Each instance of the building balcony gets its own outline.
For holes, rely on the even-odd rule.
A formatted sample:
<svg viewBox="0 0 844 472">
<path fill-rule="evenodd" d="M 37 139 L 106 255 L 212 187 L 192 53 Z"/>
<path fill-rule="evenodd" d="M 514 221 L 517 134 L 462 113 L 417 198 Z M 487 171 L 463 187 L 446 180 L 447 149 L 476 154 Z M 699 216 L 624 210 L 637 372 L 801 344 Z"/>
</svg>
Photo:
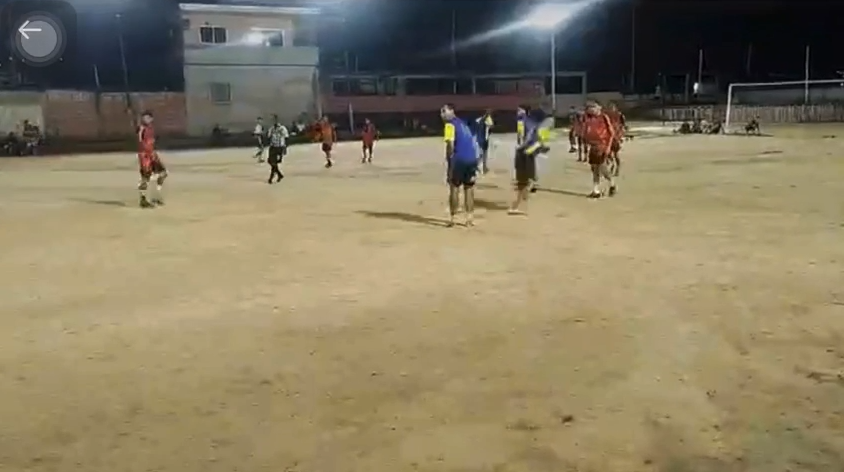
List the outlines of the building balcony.
<svg viewBox="0 0 844 472">
<path fill-rule="evenodd" d="M 237 67 L 262 66 L 317 67 L 319 60 L 319 49 L 315 47 L 267 47 L 240 45 L 192 45 L 186 47 L 184 53 L 184 63 L 186 67 L 195 66 L 233 66 Z"/>
</svg>

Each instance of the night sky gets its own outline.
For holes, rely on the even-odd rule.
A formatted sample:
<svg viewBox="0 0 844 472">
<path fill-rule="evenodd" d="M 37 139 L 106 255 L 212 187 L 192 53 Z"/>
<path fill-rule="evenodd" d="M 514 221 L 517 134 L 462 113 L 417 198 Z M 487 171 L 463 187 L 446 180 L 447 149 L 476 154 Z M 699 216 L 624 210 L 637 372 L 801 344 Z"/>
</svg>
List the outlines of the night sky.
<svg viewBox="0 0 844 472">
<path fill-rule="evenodd" d="M 704 50 L 706 76 L 718 76 L 721 82 L 787 80 L 803 79 L 805 46 L 810 46 L 812 78 L 837 78 L 836 70 L 844 70 L 844 54 L 840 46 L 844 37 L 844 3 L 833 0 L 638 0 L 606 0 L 557 36 L 559 70 L 587 70 L 591 90 L 629 90 L 634 16 L 635 20 L 636 90 L 651 93 L 659 75 L 697 74 L 699 49 Z M 550 46 L 547 34 L 520 32 L 475 46 L 458 49 L 456 57 L 449 50 L 453 22 L 458 41 L 509 22 L 529 10 L 530 1 L 510 0 L 342 0 L 331 11 L 320 36 L 324 68 L 340 72 L 347 66 L 360 72 L 447 73 L 456 70 L 479 73 L 547 71 Z M 93 68 L 96 63 L 102 89 L 123 90 L 115 13 L 121 13 L 132 90 L 181 90 L 180 34 L 176 0 L 79 0 L 72 2 L 78 13 L 79 46 L 68 62 L 56 69 L 33 75 L 43 86 L 95 89 Z"/>
</svg>

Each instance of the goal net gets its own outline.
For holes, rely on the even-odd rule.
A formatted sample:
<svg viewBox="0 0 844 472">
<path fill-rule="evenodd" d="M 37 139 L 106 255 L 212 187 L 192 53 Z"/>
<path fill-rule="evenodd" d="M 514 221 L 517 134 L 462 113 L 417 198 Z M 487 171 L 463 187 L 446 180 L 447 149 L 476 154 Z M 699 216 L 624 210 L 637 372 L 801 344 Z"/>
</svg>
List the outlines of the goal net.
<svg viewBox="0 0 844 472">
<path fill-rule="evenodd" d="M 724 115 L 724 126 L 726 133 L 740 131 L 752 119 L 757 119 L 762 123 L 795 123 L 844 121 L 844 78 L 840 79 L 755 83 L 734 83 L 729 85 L 726 109 Z"/>
</svg>

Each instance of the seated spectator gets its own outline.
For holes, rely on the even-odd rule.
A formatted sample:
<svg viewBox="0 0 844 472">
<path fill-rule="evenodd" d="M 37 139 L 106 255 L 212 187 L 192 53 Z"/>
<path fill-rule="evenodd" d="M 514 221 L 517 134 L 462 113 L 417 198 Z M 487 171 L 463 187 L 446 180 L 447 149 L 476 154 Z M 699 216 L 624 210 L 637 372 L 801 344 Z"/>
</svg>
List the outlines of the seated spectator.
<svg viewBox="0 0 844 472">
<path fill-rule="evenodd" d="M 708 131 L 709 134 L 720 134 L 722 131 L 723 126 L 721 122 L 720 121 L 716 121 L 711 124 L 711 125 Z"/>
<path fill-rule="evenodd" d="M 21 156 L 23 152 L 22 143 L 20 139 L 16 133 L 10 131 L 3 141 L 2 145 L 4 153 L 9 156 Z"/>
<path fill-rule="evenodd" d="M 691 134 L 692 132 L 692 128 L 691 124 L 687 121 L 683 121 L 680 126 L 676 131 L 675 129 L 675 133 L 682 134 Z"/>
<path fill-rule="evenodd" d="M 40 129 L 37 125 L 32 124 L 29 120 L 24 120 L 22 127 L 23 147 L 25 155 L 37 155 L 40 146 L 42 142 L 42 137 Z"/>
<path fill-rule="evenodd" d="M 751 119 L 745 127 L 745 131 L 747 135 L 761 135 L 760 124 L 757 117 L 752 119 Z"/>
</svg>

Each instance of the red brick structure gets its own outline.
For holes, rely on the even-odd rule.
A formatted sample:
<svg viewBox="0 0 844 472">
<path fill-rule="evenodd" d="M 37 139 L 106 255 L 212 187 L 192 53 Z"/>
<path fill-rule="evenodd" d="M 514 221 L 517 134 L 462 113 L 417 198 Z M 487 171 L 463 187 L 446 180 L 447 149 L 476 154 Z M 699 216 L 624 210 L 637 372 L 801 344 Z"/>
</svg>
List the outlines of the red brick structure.
<svg viewBox="0 0 844 472">
<path fill-rule="evenodd" d="M 127 106 L 127 93 L 101 93 L 70 91 L 48 91 L 43 94 L 41 101 L 44 130 L 48 135 L 61 138 L 84 139 L 104 139 L 131 136 L 134 132 L 134 115 L 144 110 L 150 110 L 155 114 L 157 131 L 163 135 L 187 135 L 187 117 L 184 94 L 171 92 L 143 93 L 130 93 L 128 96 L 131 106 Z"/>
</svg>

